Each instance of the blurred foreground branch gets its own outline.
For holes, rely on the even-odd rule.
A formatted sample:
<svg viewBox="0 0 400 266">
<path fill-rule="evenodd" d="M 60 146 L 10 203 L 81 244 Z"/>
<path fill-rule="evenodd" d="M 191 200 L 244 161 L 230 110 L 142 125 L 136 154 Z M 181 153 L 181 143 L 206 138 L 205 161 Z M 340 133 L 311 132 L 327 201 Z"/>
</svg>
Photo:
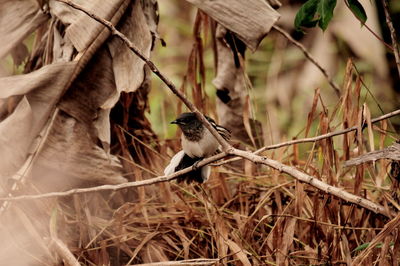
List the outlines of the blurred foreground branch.
<svg viewBox="0 0 400 266">
<path fill-rule="evenodd" d="M 80 264 L 73 254 L 72 253 L 68 248 L 66 244 L 59 239 L 57 238 L 52 238 L 51 242 L 50 247 L 54 249 L 54 250 L 60 257 L 66 266 L 79 266 Z"/>
</svg>

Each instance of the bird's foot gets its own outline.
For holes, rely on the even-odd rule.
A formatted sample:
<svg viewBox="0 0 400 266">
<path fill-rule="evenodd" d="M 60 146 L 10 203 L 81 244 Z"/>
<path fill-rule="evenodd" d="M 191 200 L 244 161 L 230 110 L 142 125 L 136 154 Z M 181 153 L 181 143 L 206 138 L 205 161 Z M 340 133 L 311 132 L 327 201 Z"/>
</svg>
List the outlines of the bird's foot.
<svg viewBox="0 0 400 266">
<path fill-rule="evenodd" d="M 201 158 L 195 162 L 192 166 L 192 169 L 195 171 L 199 169 L 198 165 L 199 163 L 203 158 Z"/>
</svg>

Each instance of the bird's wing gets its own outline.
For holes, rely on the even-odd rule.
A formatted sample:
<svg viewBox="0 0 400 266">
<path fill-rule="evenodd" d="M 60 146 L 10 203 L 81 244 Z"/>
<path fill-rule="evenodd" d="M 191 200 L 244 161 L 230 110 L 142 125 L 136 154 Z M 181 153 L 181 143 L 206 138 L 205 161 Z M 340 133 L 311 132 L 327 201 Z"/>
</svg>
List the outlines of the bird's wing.
<svg viewBox="0 0 400 266">
<path fill-rule="evenodd" d="M 178 166 L 182 159 L 185 155 L 185 152 L 182 150 L 181 150 L 173 156 L 169 164 L 164 170 L 164 175 L 169 175 L 174 173 L 175 172 L 175 168 Z"/>
<path fill-rule="evenodd" d="M 201 173 L 202 183 L 207 182 L 209 178 L 211 173 L 211 167 L 208 165 L 206 165 L 201 168 Z"/>
<path fill-rule="evenodd" d="M 228 129 L 224 127 L 217 124 L 216 123 L 213 119 L 207 116 L 206 117 L 207 119 L 210 123 L 217 131 L 225 140 L 229 140 L 231 137 L 231 131 Z"/>
</svg>

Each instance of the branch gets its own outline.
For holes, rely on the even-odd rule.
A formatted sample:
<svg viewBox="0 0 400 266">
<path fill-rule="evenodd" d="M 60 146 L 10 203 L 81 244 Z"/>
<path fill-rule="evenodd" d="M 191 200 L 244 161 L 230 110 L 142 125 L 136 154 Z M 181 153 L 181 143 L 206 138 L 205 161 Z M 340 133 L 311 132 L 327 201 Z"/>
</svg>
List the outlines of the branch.
<svg viewBox="0 0 400 266">
<path fill-rule="evenodd" d="M 326 78 L 331 87 L 333 88 L 337 96 L 340 97 L 341 93 L 340 94 L 340 89 L 338 86 L 329 75 L 326 69 L 321 66 L 316 60 L 301 43 L 292 38 L 289 33 L 288 33 L 283 29 L 276 25 L 272 27 L 276 30 L 302 51 L 307 58 L 317 67 Z"/>
<path fill-rule="evenodd" d="M 264 151 L 267 150 L 279 148 L 285 146 L 301 143 L 314 142 L 324 139 L 339 135 L 345 134 L 354 131 L 358 130 L 358 126 L 353 126 L 353 127 L 333 132 L 328 133 L 314 137 L 307 138 L 289 141 L 284 143 L 277 144 L 264 147 L 256 151 L 255 153 L 259 153 Z M 378 122 L 400 114 L 400 109 L 399 109 L 397 110 L 396 110 L 378 117 L 371 120 L 371 123 L 376 123 Z"/>
<path fill-rule="evenodd" d="M 256 163 L 263 164 L 285 173 L 304 183 L 306 183 L 320 190 L 337 197 L 365 208 L 369 210 L 389 217 L 391 213 L 387 213 L 384 207 L 371 201 L 356 195 L 350 193 L 341 188 L 332 186 L 314 177 L 300 171 L 293 167 L 288 166 L 274 160 L 245 151 L 233 148 L 230 152 L 230 154 L 236 155 Z M 87 188 L 80 188 L 62 192 L 54 192 L 35 195 L 24 195 L 13 197 L 0 198 L 0 201 L 14 201 L 40 199 L 54 197 L 62 197 L 85 193 L 109 190 L 115 191 L 123 189 L 148 185 L 170 181 L 181 175 L 189 172 L 193 170 L 193 166 L 191 166 L 167 176 L 161 176 L 149 179 L 115 185 L 105 185 Z M 221 153 L 214 156 L 206 158 L 198 163 L 197 167 L 201 167 L 212 162 L 223 158 L 229 154 L 225 153 Z"/>
<path fill-rule="evenodd" d="M 300 171 L 293 167 L 288 166 L 283 164 L 279 162 L 268 158 L 264 156 L 260 156 L 253 153 L 235 149 L 231 152 L 233 154 L 249 160 L 255 163 L 263 164 L 285 173 L 304 183 L 306 183 L 314 187 L 327 193 L 342 199 L 360 206 L 377 213 L 390 217 L 391 214 L 386 211 L 384 207 L 371 201 L 356 195 L 350 193 L 341 188 L 335 187 L 325 183 L 322 181 L 314 177 Z"/>
<path fill-rule="evenodd" d="M 381 159 L 389 159 L 397 161 L 400 161 L 400 144 L 398 143 L 394 143 L 394 144 L 388 147 L 381 150 L 374 151 L 363 154 L 355 158 L 346 161 L 345 160 L 344 167 L 348 167 L 362 164 L 363 163 L 374 161 Z"/>
<path fill-rule="evenodd" d="M 344 1 L 344 2 L 347 7 L 351 12 L 354 16 L 361 24 L 363 26 L 378 40 L 390 50 L 393 51 L 393 47 L 391 46 L 382 39 L 384 38 L 381 37 L 370 28 L 366 23 L 367 22 L 361 21 L 363 20 L 359 18 L 350 6 L 348 2 L 349 1 Z"/>
<path fill-rule="evenodd" d="M 194 104 L 190 102 L 182 92 L 176 88 L 174 84 L 164 75 L 161 73 L 154 63 L 143 54 L 126 36 L 116 29 L 114 25 L 110 22 L 87 10 L 81 6 L 74 3 L 69 0 L 55 0 L 63 3 L 68 5 L 75 9 L 79 10 L 83 12 L 92 18 L 106 27 L 110 30 L 111 34 L 121 39 L 123 43 L 125 43 L 133 53 L 134 53 L 147 64 L 151 71 L 162 80 L 173 93 L 193 112 L 194 112 L 199 119 L 213 135 L 221 145 L 224 151 L 229 151 L 232 147 L 217 131 L 197 108 Z"/>
<path fill-rule="evenodd" d="M 192 112 L 195 112 L 198 117 L 219 142 L 222 146 L 225 152 L 205 159 L 198 163 L 197 168 L 229 155 L 235 155 L 249 160 L 255 163 L 260 163 L 268 166 L 288 174 L 302 182 L 312 185 L 318 189 L 347 201 L 358 205 L 377 213 L 389 216 L 384 207 L 371 201 L 347 192 L 342 189 L 327 184 L 292 167 L 283 164 L 274 160 L 249 152 L 236 149 L 223 139 L 221 135 L 216 131 L 203 115 L 186 97 L 183 93 L 176 89 L 172 82 L 160 72 L 156 66 L 137 49 L 127 37 L 120 32 L 109 22 L 89 12 L 80 6 L 75 4 L 68 0 L 57 0 L 83 12 L 105 26 L 110 30 L 112 35 L 119 37 L 130 49 L 133 52 L 147 64 L 152 71 L 156 75 L 170 88 L 172 92 L 178 96 Z M 64 196 L 81 193 L 105 190 L 116 190 L 153 184 L 169 181 L 176 178 L 180 175 L 193 170 L 193 166 L 184 169 L 168 176 L 162 176 L 145 180 L 115 185 L 105 185 L 96 187 L 75 189 L 64 192 L 56 192 L 37 195 L 24 195 L 16 197 L 4 198 L 0 198 L 2 201 L 13 200 L 20 200 Z M 340 97 L 340 90 L 327 73 L 313 58 L 302 45 L 291 38 L 288 34 L 278 27 L 274 26 L 278 31 L 300 48 L 311 61 L 320 69 L 336 92 Z M 347 129 L 347 132 L 357 129 Z"/>
<path fill-rule="evenodd" d="M 64 265 L 69 266 L 80 266 L 80 264 L 73 254 L 72 253 L 68 248 L 66 244 L 59 239 L 57 238 L 52 238 L 51 246 L 54 250 L 61 258 L 64 263 Z"/>
<path fill-rule="evenodd" d="M 396 33 L 391 19 L 386 0 L 382 0 L 382 2 L 385 14 L 386 20 L 386 22 L 390 31 L 393 48 L 393 52 L 394 52 L 397 69 L 400 77 L 400 61 L 399 50 L 397 42 Z"/>
<path fill-rule="evenodd" d="M 177 178 L 181 175 L 185 174 L 193 170 L 196 166 L 191 166 L 176 172 L 170 175 L 164 176 L 160 176 L 144 180 L 130 182 L 114 185 L 104 185 L 86 188 L 79 188 L 61 192 L 52 192 L 40 194 L 32 195 L 23 195 L 12 197 L 4 197 L 0 198 L 0 201 L 18 201 L 40 199 L 58 197 L 63 197 L 70 196 L 76 194 L 80 194 L 93 192 L 104 191 L 109 191 L 107 190 L 115 191 L 128 188 L 138 187 L 160 183 L 169 181 L 173 180 Z M 224 152 L 218 154 L 204 159 L 199 162 L 197 166 L 199 168 L 210 163 L 221 159 L 227 156 L 228 154 Z"/>
<path fill-rule="evenodd" d="M 349 128 L 324 134 L 314 137 L 299 139 L 289 141 L 281 143 L 271 145 L 263 147 L 255 151 L 254 150 L 254 154 L 259 154 L 267 150 L 275 149 L 296 144 L 314 142 L 329 138 L 340 135 L 348 133 L 354 131 L 355 131 L 359 128 L 356 126 Z M 400 109 L 399 109 L 383 115 L 378 117 L 371 120 L 371 123 L 376 123 L 383 120 L 396 116 L 400 114 Z M 240 158 L 237 157 L 217 163 L 213 164 L 215 166 L 223 165 L 224 164 L 242 159 Z"/>
</svg>

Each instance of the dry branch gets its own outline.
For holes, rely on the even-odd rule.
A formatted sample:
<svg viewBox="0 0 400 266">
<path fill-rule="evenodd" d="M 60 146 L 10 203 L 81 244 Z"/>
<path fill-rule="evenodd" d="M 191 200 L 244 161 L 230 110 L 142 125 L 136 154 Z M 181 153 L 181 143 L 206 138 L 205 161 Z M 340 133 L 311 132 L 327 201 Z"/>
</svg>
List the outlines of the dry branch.
<svg viewBox="0 0 400 266">
<path fill-rule="evenodd" d="M 153 73 L 157 75 L 171 90 L 175 94 L 182 100 L 189 109 L 194 112 L 207 128 L 214 136 L 222 146 L 225 153 L 220 154 L 219 160 L 228 155 L 234 155 L 242 157 L 256 163 L 260 163 L 271 167 L 280 171 L 288 174 L 302 182 L 312 185 L 318 189 L 349 202 L 356 204 L 372 211 L 387 216 L 391 216 L 387 212 L 384 207 L 373 202 L 345 191 L 345 190 L 327 184 L 292 167 L 283 164 L 274 160 L 248 152 L 233 148 L 229 143 L 224 140 L 205 118 L 203 114 L 189 101 L 183 93 L 179 91 L 169 79 L 161 73 L 152 61 L 144 56 L 125 35 L 118 31 L 110 22 L 103 19 L 68 0 L 56 0 L 66 4 L 83 12 L 108 28 L 112 34 L 118 37 L 140 58 L 145 61 Z M 106 185 L 92 188 L 80 189 L 76 189 L 65 192 L 56 192 L 39 195 L 12 197 L 14 198 L 2 198 L 1 200 L 15 200 L 39 198 L 48 197 L 73 195 L 72 194 L 103 190 L 116 190 L 131 187 L 135 187 L 158 183 L 172 180 L 182 174 L 191 171 L 193 167 L 189 167 L 168 176 L 162 176 L 141 181 L 133 182 L 117 185 Z M 340 90 L 327 73 L 311 56 L 299 42 L 295 44 L 301 48 L 307 57 L 317 65 L 327 78 L 333 88 L 340 96 Z M 199 167 L 216 160 L 216 155 L 201 161 L 197 166 Z M 274 26 L 281 34 L 295 42 L 289 35 L 278 27 Z M 348 129 L 348 132 L 356 129 L 358 128 Z"/>
<path fill-rule="evenodd" d="M 237 149 L 231 149 L 229 154 L 239 156 L 255 163 L 263 164 L 290 175 L 300 181 L 311 185 L 320 190 L 337 197 L 345 201 L 353 203 L 369 210 L 386 216 L 391 216 L 387 212 L 384 207 L 371 201 L 348 192 L 343 189 L 329 185 L 318 179 L 289 166 L 283 164 L 274 160 L 245 151 Z M 78 194 L 101 191 L 108 190 L 112 190 L 114 191 L 129 188 L 149 185 L 172 180 L 183 174 L 190 172 L 194 167 L 189 167 L 170 175 L 166 176 L 161 176 L 145 180 L 138 181 L 115 185 L 105 185 L 87 188 L 80 188 L 62 192 L 55 192 L 33 195 L 23 195 L 14 197 L 0 198 L 0 201 L 13 201 L 35 199 L 41 199 L 45 198 L 69 196 L 74 194 Z M 220 154 L 207 158 L 199 162 L 197 167 L 200 167 L 222 158 L 228 155 L 227 153 L 220 153 Z"/>
<path fill-rule="evenodd" d="M 334 82 L 332 78 L 328 73 L 326 69 L 320 65 L 317 61 L 308 51 L 301 43 L 296 41 L 295 39 L 291 37 L 289 33 L 288 33 L 283 29 L 276 25 L 272 27 L 276 30 L 292 43 L 300 49 L 304 54 L 321 72 L 325 77 L 330 85 L 334 90 L 337 96 L 340 97 L 341 94 L 338 85 Z"/>
<path fill-rule="evenodd" d="M 162 74 L 152 61 L 142 54 L 140 51 L 126 36 L 116 29 L 114 25 L 110 22 L 88 11 L 83 7 L 72 2 L 68 0 L 55 0 L 64 3 L 70 6 L 83 12 L 98 22 L 102 24 L 110 30 L 112 35 L 119 37 L 130 49 L 133 52 L 148 65 L 151 71 L 163 81 L 174 94 L 178 96 L 178 97 L 191 111 L 196 113 L 196 114 L 199 119 L 213 135 L 218 141 L 222 146 L 225 151 L 231 148 L 231 147 L 208 121 L 201 112 L 197 109 L 195 105 L 189 101 L 183 93 L 175 87 L 175 86 L 166 76 Z"/>
<path fill-rule="evenodd" d="M 300 139 L 293 140 L 285 142 L 275 144 L 263 147 L 255 151 L 254 150 L 254 154 L 259 154 L 265 151 L 284 147 L 302 143 L 316 142 L 325 139 L 340 135 L 341 135 L 354 131 L 358 129 L 357 125 L 349 128 L 328 133 L 316 136 L 317 137 L 312 137 Z M 400 114 L 400 109 L 394 111 L 375 118 L 371 120 L 371 123 L 376 123 L 378 122 Z M 234 158 L 217 163 L 213 164 L 214 166 L 218 166 L 235 161 L 242 159 L 237 157 L 235 158 Z"/>
<path fill-rule="evenodd" d="M 308 184 L 320 190 L 337 197 L 341 199 L 355 204 L 377 213 L 390 217 L 390 214 L 386 211 L 384 207 L 371 201 L 348 192 L 341 188 L 335 187 L 325 183 L 322 181 L 314 177 L 300 171 L 295 168 L 286 165 L 274 160 L 248 152 L 236 149 L 230 153 L 239 156 L 249 160 L 255 163 L 263 164 L 290 175 L 300 181 Z"/>
<path fill-rule="evenodd" d="M 55 252 L 59 255 L 66 266 L 80 266 L 80 264 L 73 254 L 72 253 L 68 248 L 64 242 L 57 238 L 52 238 L 52 240 L 51 245 Z"/>
<path fill-rule="evenodd" d="M 375 161 L 381 159 L 389 159 L 399 161 L 400 159 L 400 144 L 398 143 L 394 143 L 394 144 L 384 149 L 371 152 L 362 155 L 355 158 L 349 160 L 345 162 L 344 166 L 347 167 L 352 166 L 359 165 L 366 162 Z"/>
<path fill-rule="evenodd" d="M 32 195 L 23 195 L 12 197 L 6 197 L 0 198 L 0 201 L 16 201 L 38 199 L 57 197 L 63 197 L 70 196 L 76 194 L 80 194 L 94 192 L 112 190 L 110 191 L 115 191 L 128 188 L 138 187 L 155 184 L 162 182 L 165 182 L 173 180 L 180 176 L 193 170 L 193 166 L 181 170 L 174 173 L 170 175 L 164 176 L 160 176 L 153 178 L 138 181 L 130 182 L 114 185 L 104 185 L 86 188 L 79 188 L 61 192 L 54 192 Z M 223 158 L 228 155 L 226 153 L 220 153 L 214 156 L 209 157 L 201 161 L 197 164 L 197 167 L 201 167 L 205 165 Z"/>
<path fill-rule="evenodd" d="M 386 20 L 386 22 L 390 31 L 392 43 L 393 45 L 393 51 L 395 56 L 395 60 L 399 76 L 400 78 L 400 59 L 399 52 L 398 43 L 396 35 L 396 32 L 391 19 L 390 16 L 390 15 L 387 2 L 386 0 L 382 0 L 382 2 L 385 14 Z"/>
</svg>

